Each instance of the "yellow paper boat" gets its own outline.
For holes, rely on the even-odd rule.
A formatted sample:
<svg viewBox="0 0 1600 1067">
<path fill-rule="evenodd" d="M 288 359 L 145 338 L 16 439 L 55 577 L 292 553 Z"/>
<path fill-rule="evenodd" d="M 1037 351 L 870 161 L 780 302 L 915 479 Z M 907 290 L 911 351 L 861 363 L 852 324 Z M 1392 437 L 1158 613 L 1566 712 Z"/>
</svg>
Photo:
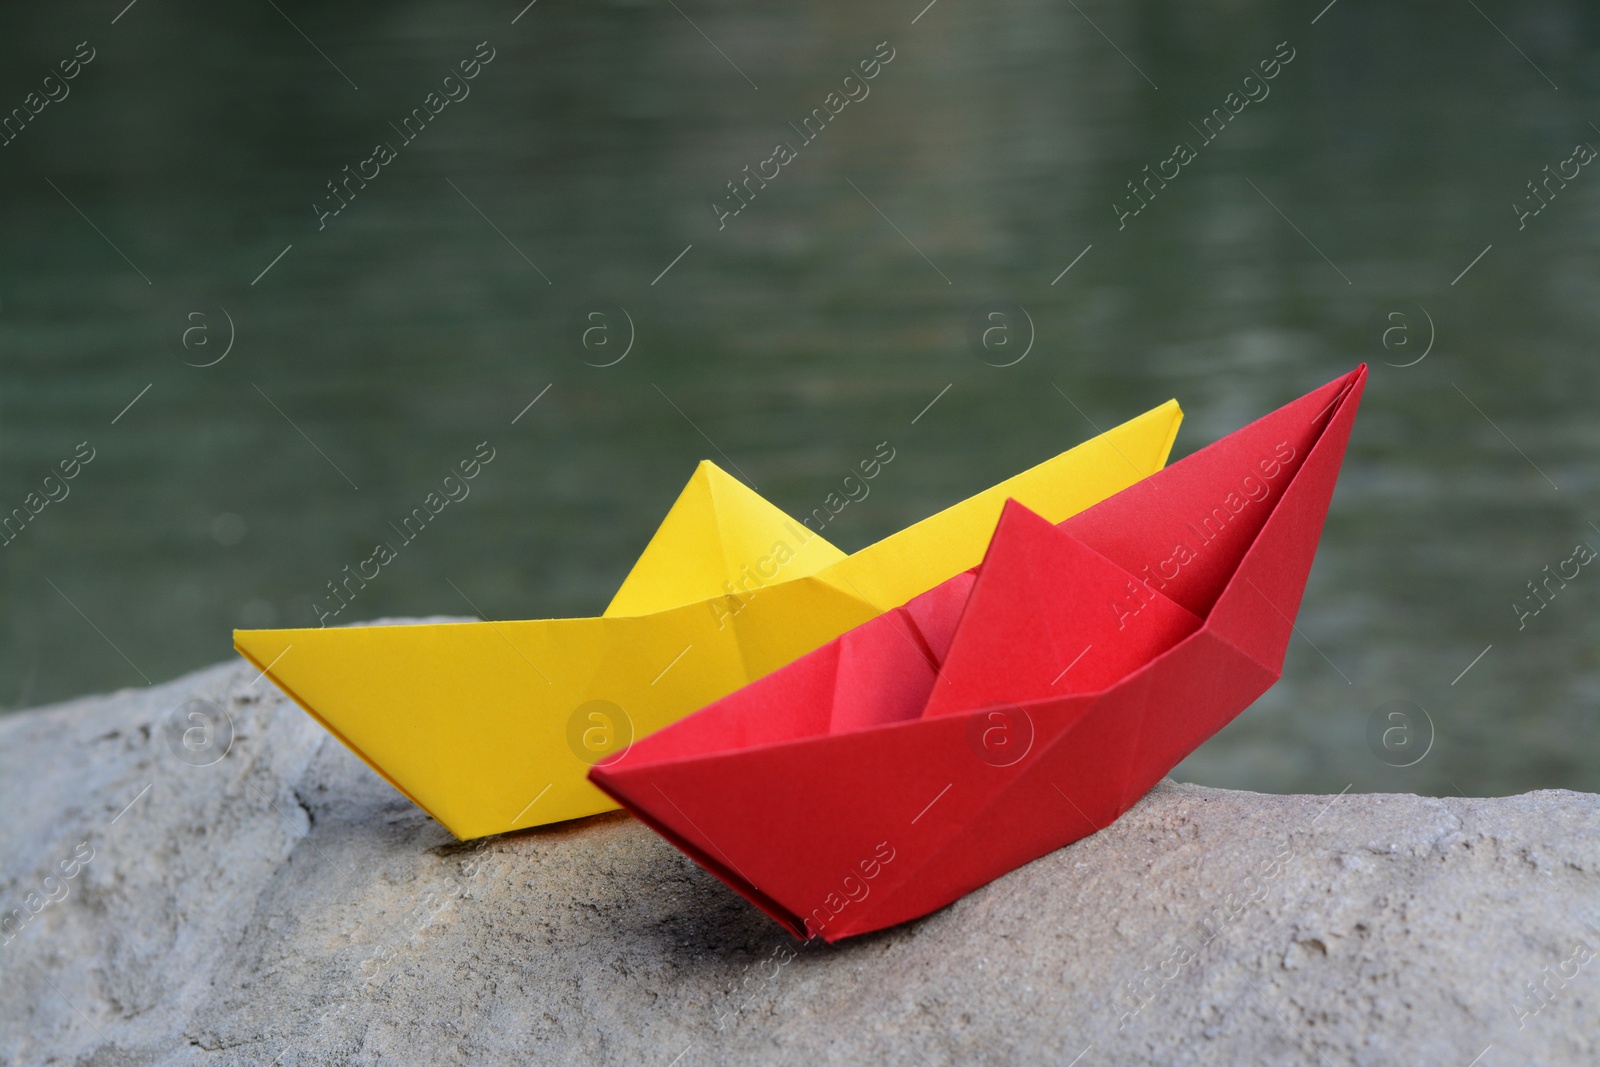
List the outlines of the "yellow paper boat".
<svg viewBox="0 0 1600 1067">
<path fill-rule="evenodd" d="M 601 618 L 235 631 L 235 648 L 384 778 L 463 840 L 593 814 L 618 806 L 585 779 L 590 764 L 729 693 L 980 562 L 1006 499 L 1012 498 L 1056 524 L 1164 467 L 1182 415 L 1174 400 L 849 556 L 707 461 L 701 463 Z"/>
</svg>

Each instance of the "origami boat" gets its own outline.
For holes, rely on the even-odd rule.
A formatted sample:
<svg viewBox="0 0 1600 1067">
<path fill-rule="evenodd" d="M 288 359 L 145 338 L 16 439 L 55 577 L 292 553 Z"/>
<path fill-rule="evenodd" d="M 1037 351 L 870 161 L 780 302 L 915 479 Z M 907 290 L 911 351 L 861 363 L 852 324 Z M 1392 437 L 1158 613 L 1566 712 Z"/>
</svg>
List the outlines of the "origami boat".
<svg viewBox="0 0 1600 1067">
<path fill-rule="evenodd" d="M 585 778 L 591 764 L 637 737 L 660 728 L 978 563 L 1006 498 L 1014 497 L 1057 522 L 1158 470 L 1166 461 L 1182 413 L 1172 401 L 848 557 L 712 464 L 702 462 L 601 618 L 234 632 L 236 649 L 392 785 L 463 839 L 583 816 L 617 807 Z"/>
<path fill-rule="evenodd" d="M 1365 381 L 1365 365 L 1060 524 L 1009 503 L 981 564 L 594 766 L 591 779 L 688 855 L 795 934 L 837 940 L 923 916 L 1025 863 L 1106 826 L 1277 680 Z"/>
</svg>

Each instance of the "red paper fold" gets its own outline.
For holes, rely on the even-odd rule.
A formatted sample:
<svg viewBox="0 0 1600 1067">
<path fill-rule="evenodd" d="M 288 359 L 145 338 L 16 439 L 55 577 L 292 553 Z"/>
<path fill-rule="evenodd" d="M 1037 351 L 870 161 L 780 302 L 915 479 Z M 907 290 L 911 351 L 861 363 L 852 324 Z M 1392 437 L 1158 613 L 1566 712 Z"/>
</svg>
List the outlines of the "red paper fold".
<svg viewBox="0 0 1600 1067">
<path fill-rule="evenodd" d="M 1008 506 L 983 564 L 646 739 L 591 770 L 592 781 L 795 934 L 835 940 L 922 916 L 1018 866 L 1109 824 L 1191 751 L 1251 703 L 1277 679 L 1365 381 L 1364 365 L 1053 528 L 1016 504 Z"/>
</svg>

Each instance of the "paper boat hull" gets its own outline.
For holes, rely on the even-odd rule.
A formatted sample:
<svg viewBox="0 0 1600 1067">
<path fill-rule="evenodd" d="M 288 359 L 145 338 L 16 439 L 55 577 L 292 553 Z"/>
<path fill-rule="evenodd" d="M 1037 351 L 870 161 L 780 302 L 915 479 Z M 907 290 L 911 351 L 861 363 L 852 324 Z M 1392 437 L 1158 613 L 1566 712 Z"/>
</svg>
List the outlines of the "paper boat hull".
<svg viewBox="0 0 1600 1067">
<path fill-rule="evenodd" d="M 1286 477 L 1237 513 L 1162 589 L 1200 624 L 1161 653 L 1108 687 L 1057 697 L 984 700 L 982 672 L 943 679 L 940 670 L 956 672 L 968 625 L 1030 625 L 1030 620 L 975 620 L 989 562 L 825 645 L 809 655 L 646 739 L 590 771 L 599 786 L 796 935 L 837 940 L 922 916 L 1027 862 L 1110 824 L 1173 767 L 1276 682 L 1365 380 L 1364 366 L 1062 524 L 1059 531 L 1136 575 L 1152 555 L 1165 562 L 1178 522 L 1250 473 L 1260 485 L 1271 463 Z M 968 709 L 937 713 L 932 696 L 940 684 L 979 686 Z M 993 674 L 997 694 L 1027 682 L 1022 664 Z"/>
</svg>

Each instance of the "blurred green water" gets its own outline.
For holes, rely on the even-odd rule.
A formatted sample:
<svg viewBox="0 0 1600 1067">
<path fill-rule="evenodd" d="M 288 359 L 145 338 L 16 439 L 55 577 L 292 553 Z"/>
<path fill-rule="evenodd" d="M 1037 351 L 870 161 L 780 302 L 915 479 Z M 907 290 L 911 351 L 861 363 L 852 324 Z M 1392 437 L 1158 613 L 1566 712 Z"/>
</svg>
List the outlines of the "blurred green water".
<svg viewBox="0 0 1600 1067">
<path fill-rule="evenodd" d="M 1520 226 L 1512 204 L 1586 138 L 1599 146 L 1595 16 L 1579 3 L 1485 6 L 1514 47 L 1470 6 L 1361 4 L 1231 5 L 1207 13 L 1176 5 L 923 4 L 582 5 L 543 1 L 512 22 L 522 3 L 215 6 L 173 3 L 14 10 L 0 17 L 0 108 L 16 107 L 84 39 L 96 57 L 0 154 L 0 508 L 12 509 L 85 440 L 96 459 L 0 553 L 0 702 L 10 709 L 164 678 L 227 657 L 234 625 L 314 625 L 313 601 L 484 440 L 496 459 L 340 618 L 481 612 L 495 618 L 597 614 L 700 457 L 733 465 L 786 510 L 807 513 L 882 439 L 897 459 L 827 533 L 852 550 L 1174 395 L 1187 410 L 1179 455 L 1367 359 L 1375 370 L 1280 685 L 1179 769 L 1194 781 L 1271 790 L 1388 789 L 1477 794 L 1556 786 L 1600 791 L 1596 645 L 1600 577 L 1584 572 L 1520 630 L 1512 603 L 1600 523 L 1594 482 L 1599 180 L 1585 169 Z M 712 206 L 885 40 L 895 58 L 723 229 Z M 1285 41 L 1295 58 L 1123 229 L 1114 205 L 1210 112 Z M 359 163 L 484 40 L 495 58 L 322 229 L 328 182 Z M 994 299 L 1026 308 L 1037 341 L 1016 366 L 968 344 L 970 313 Z M 626 359 L 581 343 L 591 309 L 625 307 L 636 337 Z M 1369 745 L 1369 719 L 1398 700 L 1426 709 L 1407 750 Z"/>
</svg>

